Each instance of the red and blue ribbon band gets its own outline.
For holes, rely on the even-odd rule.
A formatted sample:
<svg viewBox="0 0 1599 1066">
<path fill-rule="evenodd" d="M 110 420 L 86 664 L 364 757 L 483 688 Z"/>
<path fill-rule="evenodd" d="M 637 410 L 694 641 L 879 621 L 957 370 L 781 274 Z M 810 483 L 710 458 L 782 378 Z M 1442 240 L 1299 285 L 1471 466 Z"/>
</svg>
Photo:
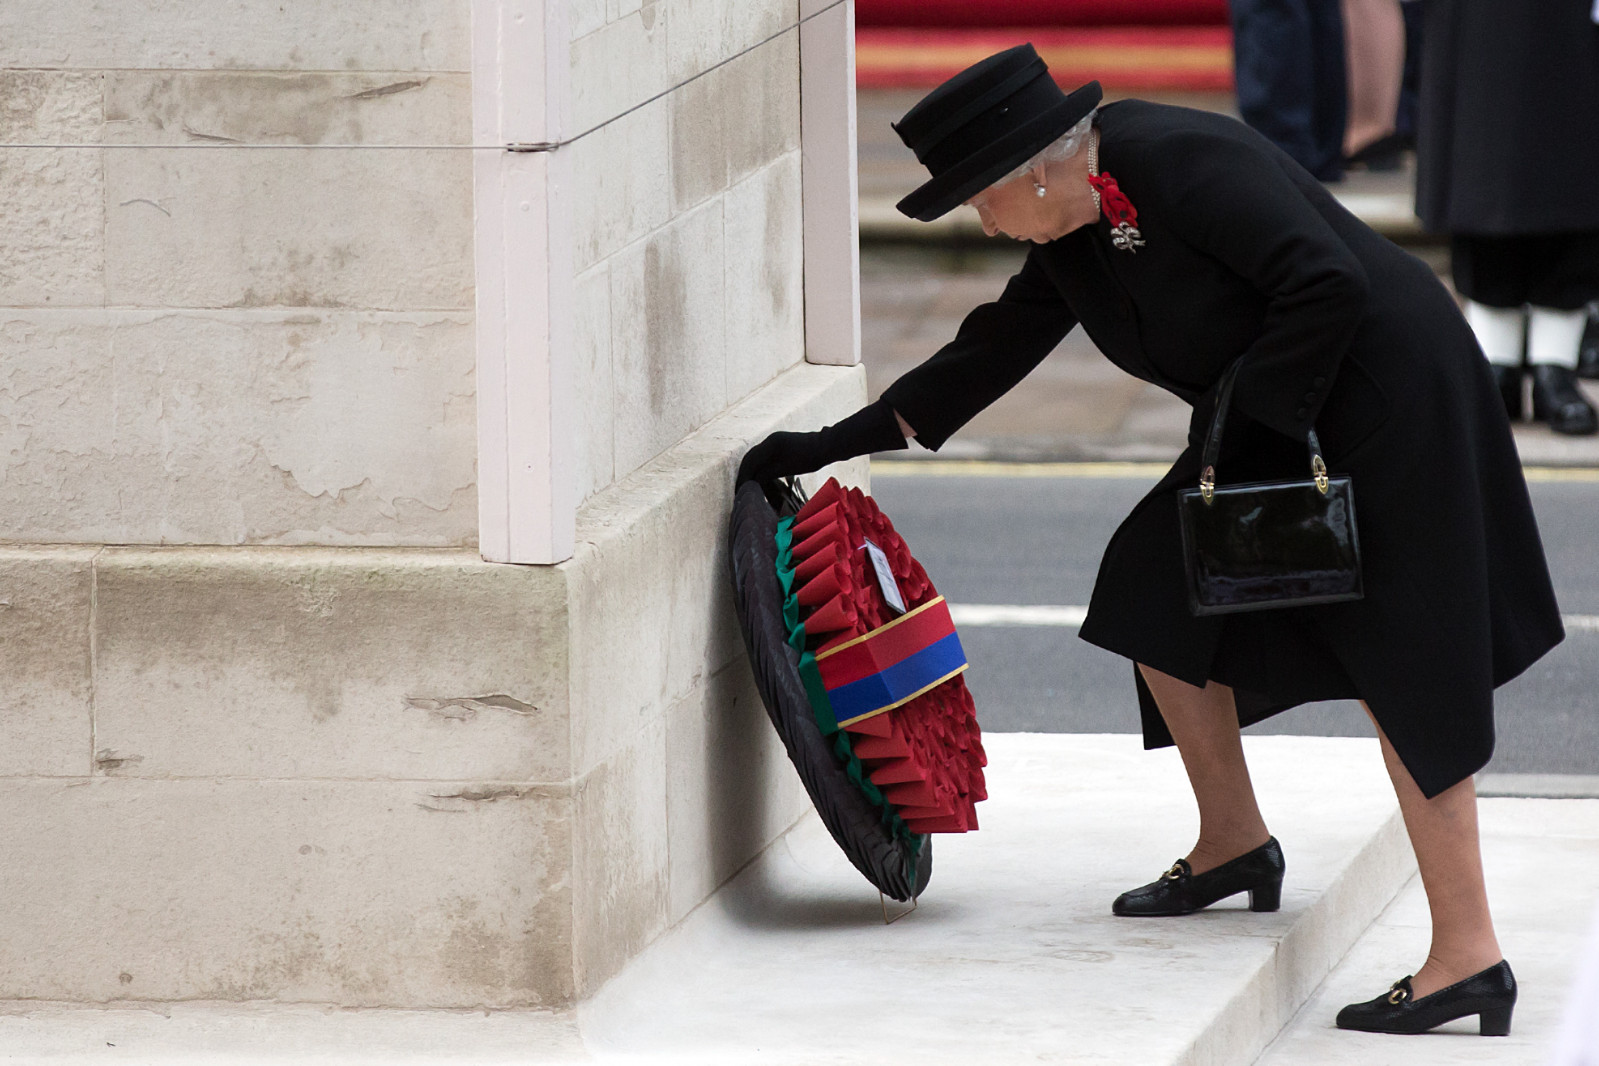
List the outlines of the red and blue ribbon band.
<svg viewBox="0 0 1599 1066">
<path fill-rule="evenodd" d="M 897 708 L 964 671 L 968 665 L 946 602 L 941 595 L 861 637 L 816 654 L 815 661 L 837 725 L 842 726 Z"/>
</svg>

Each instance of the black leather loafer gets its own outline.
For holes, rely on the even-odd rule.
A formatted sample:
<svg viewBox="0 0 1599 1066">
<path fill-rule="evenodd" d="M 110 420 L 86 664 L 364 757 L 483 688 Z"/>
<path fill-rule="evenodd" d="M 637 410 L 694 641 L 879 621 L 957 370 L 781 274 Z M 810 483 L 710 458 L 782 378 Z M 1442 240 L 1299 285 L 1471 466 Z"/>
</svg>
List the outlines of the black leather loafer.
<svg viewBox="0 0 1599 1066">
<path fill-rule="evenodd" d="M 1336 1017 L 1336 1026 L 1342 1029 L 1391 1034 L 1419 1034 L 1450 1021 L 1475 1014 L 1479 1016 L 1479 1033 L 1484 1036 L 1506 1036 L 1510 1033 L 1512 1014 L 1517 995 L 1516 982 L 1508 962 L 1502 961 L 1470 977 L 1424 997 L 1413 998 L 1410 976 L 1395 982 L 1390 991 L 1370 1001 L 1345 1006 Z"/>
<path fill-rule="evenodd" d="M 1599 415 L 1578 388 L 1576 371 L 1570 368 L 1552 365 L 1534 365 L 1531 370 L 1533 385 L 1533 419 L 1546 422 L 1554 432 L 1569 435 L 1591 435 L 1599 431 Z"/>
<path fill-rule="evenodd" d="M 1489 364 L 1508 416 L 1512 423 L 1519 422 L 1525 417 L 1522 380 L 1524 371 L 1521 367 L 1497 364 Z"/>
<path fill-rule="evenodd" d="M 1263 845 L 1211 870 L 1195 875 L 1186 859 L 1180 859 L 1157 881 L 1122 894 L 1113 903 L 1112 912 L 1119 916 L 1178 916 L 1192 913 L 1230 896 L 1247 891 L 1250 897 L 1250 910 L 1260 912 L 1276 911 L 1279 907 L 1285 864 L 1279 843 L 1272 837 Z"/>
</svg>

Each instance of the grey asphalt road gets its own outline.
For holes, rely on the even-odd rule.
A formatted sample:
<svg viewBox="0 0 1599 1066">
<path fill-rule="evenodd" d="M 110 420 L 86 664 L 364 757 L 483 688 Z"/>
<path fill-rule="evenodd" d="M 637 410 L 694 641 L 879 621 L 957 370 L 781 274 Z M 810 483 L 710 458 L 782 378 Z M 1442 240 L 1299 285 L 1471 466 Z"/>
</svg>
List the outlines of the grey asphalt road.
<svg viewBox="0 0 1599 1066">
<path fill-rule="evenodd" d="M 874 463 L 872 491 L 944 595 L 954 604 L 1087 605 L 1103 548 L 1120 521 L 1157 477 L 1042 477 L 947 475 L 906 471 L 912 464 Z M 985 731 L 1138 732 L 1138 714 L 1130 662 L 1081 641 L 1073 628 L 1054 626 L 965 627 L 960 632 L 971 664 L 967 677 Z M 1490 772 L 1599 775 L 1599 631 L 1569 631 L 1567 640 L 1525 674 L 1497 691 L 1498 747 Z M 1599 484 L 1599 480 L 1534 482 L 1530 485 L 1563 613 L 1599 616 Z M 1323 703 L 1299 707 L 1251 728 L 1250 732 L 1350 736 L 1373 735 L 1358 703 Z"/>
</svg>

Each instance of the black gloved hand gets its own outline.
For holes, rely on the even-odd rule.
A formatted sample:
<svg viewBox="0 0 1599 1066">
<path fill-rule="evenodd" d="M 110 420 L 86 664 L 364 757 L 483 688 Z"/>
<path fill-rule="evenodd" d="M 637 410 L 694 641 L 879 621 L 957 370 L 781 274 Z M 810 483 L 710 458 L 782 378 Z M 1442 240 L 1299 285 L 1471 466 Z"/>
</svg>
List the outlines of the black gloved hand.
<svg viewBox="0 0 1599 1066">
<path fill-rule="evenodd" d="M 749 481 L 765 483 L 787 476 L 811 472 L 830 464 L 873 452 L 904 449 L 907 445 L 893 408 L 881 399 L 837 423 L 814 432 L 777 431 L 751 448 L 741 462 L 736 479 L 737 486 Z"/>
</svg>

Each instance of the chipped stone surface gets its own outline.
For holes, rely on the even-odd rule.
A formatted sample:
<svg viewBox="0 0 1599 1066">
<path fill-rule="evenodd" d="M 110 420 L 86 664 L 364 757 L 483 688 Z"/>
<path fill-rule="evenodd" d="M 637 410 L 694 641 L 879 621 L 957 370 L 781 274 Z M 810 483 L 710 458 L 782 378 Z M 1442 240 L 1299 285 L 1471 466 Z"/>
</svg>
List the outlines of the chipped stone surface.
<svg viewBox="0 0 1599 1066">
<path fill-rule="evenodd" d="M 474 300 L 472 246 L 470 153 L 433 151 L 272 151 L 183 150 L 133 149 L 106 152 L 106 298 L 114 305 L 205 308 L 336 307 L 383 310 L 470 309 Z"/>
<path fill-rule="evenodd" d="M 57 306 L 96 305 L 104 301 L 104 187 L 101 150 L 63 148 L 43 149 L 14 148 L 0 150 L 0 188 L 5 190 L 5 208 L 0 213 L 0 306 Z"/>
<path fill-rule="evenodd" d="M 388 72 L 364 73 L 116 70 L 105 73 L 106 140 L 116 143 L 216 144 L 234 142 L 253 144 L 464 144 L 470 142 L 471 87 L 469 74 Z"/>
<path fill-rule="evenodd" d="M 490 802 L 462 800 L 460 810 L 429 810 L 432 794 L 453 789 L 417 782 L 101 779 L 87 780 L 0 779 L 0 833 L 11 859 L 0 866 L 0 896 L 6 900 L 6 936 L 0 939 L 0 997 L 100 1003 L 190 999 L 329 1003 L 397 1007 L 538 1007 L 570 999 L 570 798 L 562 789 L 532 789 Z M 481 782 L 461 782 L 453 790 L 483 789 Z"/>
<path fill-rule="evenodd" d="M 368 0 L 356 5 L 328 4 L 323 0 L 278 0 L 272 3 L 241 3 L 219 10 L 214 0 L 10 0 L 0 5 L 0 68 L 122 68 L 446 71 L 470 70 L 470 6 L 460 0 Z"/>
<path fill-rule="evenodd" d="M 112 548 L 99 557 L 97 598 L 96 743 L 122 757 L 136 753 L 140 761 L 116 766 L 124 776 L 175 777 L 466 779 L 559 783 L 568 779 L 565 592 L 562 574 L 551 569 L 488 565 L 465 553 L 248 549 L 179 550 Z"/>
<path fill-rule="evenodd" d="M 0 311 L 0 492 L 0 540 L 63 542 L 469 545 L 476 537 L 473 329 L 467 314 L 205 313 Z"/>
<path fill-rule="evenodd" d="M 730 189 L 724 197 L 726 372 L 726 394 L 731 401 L 741 398 L 805 356 L 803 268 L 804 260 L 800 158 L 796 150 Z"/>
<path fill-rule="evenodd" d="M 0 69 L 0 143 L 97 143 L 102 130 L 103 120 L 103 75 L 98 72 Z"/>
<path fill-rule="evenodd" d="M 0 686 L 0 776 L 36 775 L 41 776 L 86 775 L 89 771 L 91 736 L 91 695 L 89 622 L 94 548 L 21 548 L 0 553 Z"/>
</svg>

